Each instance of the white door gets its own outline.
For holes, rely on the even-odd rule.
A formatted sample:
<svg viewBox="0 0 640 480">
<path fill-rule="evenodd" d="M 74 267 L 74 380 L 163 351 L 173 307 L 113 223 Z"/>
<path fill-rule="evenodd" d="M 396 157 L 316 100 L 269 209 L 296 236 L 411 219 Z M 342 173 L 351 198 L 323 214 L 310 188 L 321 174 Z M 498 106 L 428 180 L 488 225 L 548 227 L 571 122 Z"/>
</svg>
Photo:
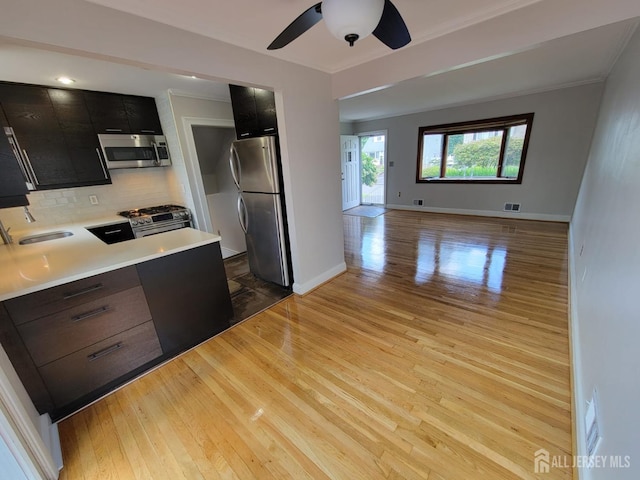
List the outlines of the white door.
<svg viewBox="0 0 640 480">
<path fill-rule="evenodd" d="M 341 143 L 342 191 L 343 200 L 342 205 L 343 211 L 360 205 L 360 173 L 359 150 L 359 139 L 357 136 L 341 135 L 340 139 Z"/>
</svg>

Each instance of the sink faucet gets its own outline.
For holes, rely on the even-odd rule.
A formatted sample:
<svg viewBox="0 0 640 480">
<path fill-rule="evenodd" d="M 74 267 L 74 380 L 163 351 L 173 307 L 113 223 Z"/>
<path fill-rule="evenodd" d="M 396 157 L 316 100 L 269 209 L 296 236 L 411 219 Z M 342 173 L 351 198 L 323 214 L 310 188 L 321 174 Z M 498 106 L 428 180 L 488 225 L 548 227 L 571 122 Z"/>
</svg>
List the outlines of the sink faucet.
<svg viewBox="0 0 640 480">
<path fill-rule="evenodd" d="M 9 231 L 11 227 L 7 228 L 4 227 L 1 220 L 0 221 L 0 236 L 2 239 L 4 244 L 11 244 L 13 241 L 11 236 L 9 233 Z"/>
<path fill-rule="evenodd" d="M 12 244 L 13 242 L 12 236 L 8 233 L 11 227 L 5 228 L 0 219 L 0 236 L 2 239 L 4 244 Z M 36 221 L 32 214 L 29 211 L 27 206 L 24 206 L 24 212 L 25 218 L 28 223 L 32 223 Z"/>
</svg>

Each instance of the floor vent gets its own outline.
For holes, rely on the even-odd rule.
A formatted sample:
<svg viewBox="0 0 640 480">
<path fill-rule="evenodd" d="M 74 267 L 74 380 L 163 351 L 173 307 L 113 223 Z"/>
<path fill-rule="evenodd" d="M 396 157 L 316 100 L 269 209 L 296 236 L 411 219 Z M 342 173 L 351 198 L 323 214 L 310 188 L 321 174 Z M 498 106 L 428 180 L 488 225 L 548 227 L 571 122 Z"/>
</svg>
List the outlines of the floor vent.
<svg viewBox="0 0 640 480">
<path fill-rule="evenodd" d="M 520 210 L 520 206 L 522 206 L 518 203 L 505 203 L 504 207 L 504 211 L 517 212 L 521 211 Z"/>
<path fill-rule="evenodd" d="M 424 200 L 422 199 L 414 199 L 413 201 L 413 205 L 416 206 L 423 206 Z"/>
</svg>

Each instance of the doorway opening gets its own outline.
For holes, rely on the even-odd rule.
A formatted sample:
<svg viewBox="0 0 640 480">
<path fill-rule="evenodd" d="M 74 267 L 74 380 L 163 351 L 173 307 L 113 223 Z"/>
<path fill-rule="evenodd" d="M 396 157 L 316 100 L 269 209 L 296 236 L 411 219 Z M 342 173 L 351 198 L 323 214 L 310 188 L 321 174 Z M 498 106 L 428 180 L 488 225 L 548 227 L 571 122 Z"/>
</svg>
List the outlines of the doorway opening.
<svg viewBox="0 0 640 480">
<path fill-rule="evenodd" d="M 386 164 L 386 132 L 374 132 L 358 135 L 360 150 L 360 177 L 361 199 L 360 203 L 363 205 L 373 205 L 384 206 L 386 202 L 385 196 Z"/>
<path fill-rule="evenodd" d="M 200 186 L 196 211 L 196 217 L 199 228 L 221 236 L 220 244 L 223 258 L 227 258 L 246 251 L 245 235 L 238 222 L 236 206 L 237 200 L 237 191 L 229 166 L 229 151 L 231 144 L 235 138 L 235 129 L 228 127 L 206 125 L 190 124 L 193 143 L 194 159 L 194 167 L 200 175 L 195 175 Z"/>
</svg>

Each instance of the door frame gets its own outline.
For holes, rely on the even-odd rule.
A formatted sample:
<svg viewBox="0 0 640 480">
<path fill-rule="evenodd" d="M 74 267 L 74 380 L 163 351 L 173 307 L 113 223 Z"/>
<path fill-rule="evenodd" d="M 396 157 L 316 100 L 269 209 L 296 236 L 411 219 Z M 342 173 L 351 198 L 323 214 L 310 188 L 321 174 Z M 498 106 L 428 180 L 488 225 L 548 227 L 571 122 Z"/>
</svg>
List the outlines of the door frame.
<svg viewBox="0 0 640 480">
<path fill-rule="evenodd" d="M 344 212 L 350 208 L 354 208 L 361 205 L 362 192 L 361 183 L 361 174 L 360 143 L 359 145 L 360 140 L 357 134 L 340 134 L 340 156 L 342 175 L 342 207 Z M 357 204 L 352 207 L 344 208 L 345 201 L 344 196 L 345 182 L 349 182 L 345 177 L 345 171 L 343 162 L 342 139 L 344 137 L 356 137 L 357 147 L 357 154 L 358 168 L 357 175 L 358 193 Z"/>
<path fill-rule="evenodd" d="M 25 479 L 32 480 L 42 479 L 53 480 L 58 478 L 59 468 L 53 456 L 59 454 L 59 444 L 47 446 L 42 435 L 47 435 L 52 440 L 57 437 L 57 426 L 51 426 L 48 414 L 39 416 L 2 346 L 0 344 L 0 439 L 5 445 L 9 456 L 13 457 L 16 468 L 22 471 Z"/>
<path fill-rule="evenodd" d="M 184 159 L 184 163 L 189 181 L 189 185 L 194 207 L 194 214 L 197 226 L 201 229 L 209 233 L 214 233 L 209 210 L 206 198 L 206 194 L 200 168 L 192 127 L 195 126 L 205 126 L 225 128 L 235 128 L 235 124 L 233 120 L 195 117 L 183 117 L 182 120 L 186 142 L 187 154 Z"/>
<path fill-rule="evenodd" d="M 383 193 L 384 197 L 382 206 L 386 207 L 387 203 L 388 194 L 388 167 L 389 169 L 388 160 L 388 131 L 389 130 L 385 129 L 378 130 L 354 133 L 358 138 L 366 136 L 378 136 L 383 135 L 385 136 L 384 155 L 384 188 Z M 359 142 L 359 150 L 360 160 L 359 158 L 360 166 L 360 198 L 362 203 L 362 168 L 361 147 Z"/>
</svg>

